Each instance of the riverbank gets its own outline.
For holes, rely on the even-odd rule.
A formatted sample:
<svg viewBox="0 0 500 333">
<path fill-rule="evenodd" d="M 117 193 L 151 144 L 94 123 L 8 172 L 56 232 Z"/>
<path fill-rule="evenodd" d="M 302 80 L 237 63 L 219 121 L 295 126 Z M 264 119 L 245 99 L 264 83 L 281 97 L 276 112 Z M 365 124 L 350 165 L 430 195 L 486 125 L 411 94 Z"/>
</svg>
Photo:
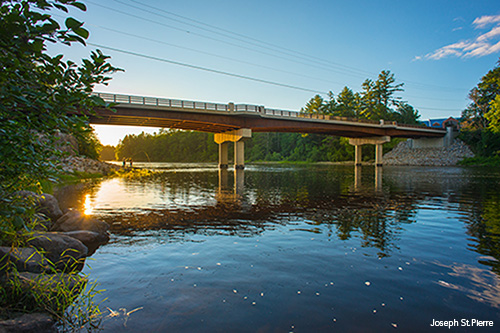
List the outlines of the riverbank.
<svg viewBox="0 0 500 333">
<path fill-rule="evenodd" d="M 92 255 L 98 247 L 109 241 L 108 223 L 90 217 L 75 209 L 61 211 L 58 201 L 50 193 L 38 194 L 28 191 L 18 191 L 16 200 L 25 201 L 28 206 L 33 206 L 35 213 L 33 217 L 23 222 L 31 230 L 11 237 L 11 241 L 0 246 L 0 279 L 3 297 L 0 314 L 0 332 L 58 332 L 57 326 L 71 327 L 89 323 L 93 325 L 93 316 L 98 309 L 88 302 L 92 298 L 86 275 L 81 273 L 86 258 Z M 71 155 L 57 162 L 61 173 L 59 180 L 64 182 L 88 178 L 118 175 L 131 170 L 123 170 L 119 166 L 80 156 Z M 76 311 L 82 310 L 86 315 L 73 317 L 67 314 L 67 307 Z M 81 300 L 86 304 L 75 304 Z M 52 185 L 46 188 L 51 192 Z"/>
<path fill-rule="evenodd" d="M 474 154 L 468 146 L 460 140 L 456 139 L 453 144 L 447 147 L 439 148 L 411 148 L 410 141 L 401 142 L 393 149 L 382 157 L 384 165 L 397 165 L 420 166 L 452 166 L 457 165 L 464 159 L 474 157 Z"/>
</svg>

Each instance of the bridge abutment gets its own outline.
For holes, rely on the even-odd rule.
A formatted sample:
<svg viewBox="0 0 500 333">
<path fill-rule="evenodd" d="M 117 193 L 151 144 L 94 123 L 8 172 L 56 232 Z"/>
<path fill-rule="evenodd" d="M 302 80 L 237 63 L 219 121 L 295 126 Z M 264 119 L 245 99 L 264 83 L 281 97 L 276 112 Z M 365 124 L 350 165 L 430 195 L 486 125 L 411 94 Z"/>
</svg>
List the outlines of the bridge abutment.
<svg viewBox="0 0 500 333">
<path fill-rule="evenodd" d="M 234 142 L 234 165 L 235 169 L 244 169 L 244 141 L 251 138 L 251 129 L 244 129 L 240 129 L 221 133 L 216 133 L 214 137 L 214 141 L 219 145 L 219 168 L 228 168 L 228 142 Z"/>
<path fill-rule="evenodd" d="M 375 144 L 375 162 L 376 166 L 383 166 L 383 144 L 391 141 L 390 136 L 381 136 L 379 137 L 355 138 L 349 139 L 349 143 L 355 146 L 355 165 L 357 166 L 361 165 L 362 161 L 362 145 L 369 144 Z"/>
</svg>

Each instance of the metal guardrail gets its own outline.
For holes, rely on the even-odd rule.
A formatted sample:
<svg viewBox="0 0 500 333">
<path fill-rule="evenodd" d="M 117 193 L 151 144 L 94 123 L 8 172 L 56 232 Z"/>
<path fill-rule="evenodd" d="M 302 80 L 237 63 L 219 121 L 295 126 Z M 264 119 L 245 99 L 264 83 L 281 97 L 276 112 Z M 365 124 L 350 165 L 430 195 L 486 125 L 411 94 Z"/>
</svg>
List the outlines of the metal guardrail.
<svg viewBox="0 0 500 333">
<path fill-rule="evenodd" d="M 119 103 L 150 106 L 168 107 L 193 110 L 220 111 L 230 112 L 233 110 L 236 112 L 254 112 L 259 114 L 286 117 L 314 119 L 336 121 L 341 121 L 367 124 L 385 126 L 396 126 L 401 127 L 441 130 L 436 128 L 424 126 L 415 125 L 399 124 L 395 121 L 377 121 L 345 117 L 334 116 L 319 114 L 311 114 L 294 111 L 266 108 L 262 106 L 243 104 L 222 104 L 182 100 L 138 96 L 115 94 L 97 92 L 92 94 L 102 98 L 105 102 L 112 103 Z"/>
</svg>

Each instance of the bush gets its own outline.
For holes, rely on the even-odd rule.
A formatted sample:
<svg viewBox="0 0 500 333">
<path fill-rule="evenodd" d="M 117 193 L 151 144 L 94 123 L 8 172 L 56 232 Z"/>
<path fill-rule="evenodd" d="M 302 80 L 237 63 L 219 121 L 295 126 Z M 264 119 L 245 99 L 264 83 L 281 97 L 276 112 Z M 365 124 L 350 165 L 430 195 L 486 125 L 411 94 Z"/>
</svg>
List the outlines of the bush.
<svg viewBox="0 0 500 333">
<path fill-rule="evenodd" d="M 462 130 L 459 135 L 459 139 L 466 143 L 478 157 L 491 157 L 498 156 L 500 152 L 500 133 L 495 133 L 489 130 L 481 130 L 477 129 L 475 130 Z"/>
</svg>

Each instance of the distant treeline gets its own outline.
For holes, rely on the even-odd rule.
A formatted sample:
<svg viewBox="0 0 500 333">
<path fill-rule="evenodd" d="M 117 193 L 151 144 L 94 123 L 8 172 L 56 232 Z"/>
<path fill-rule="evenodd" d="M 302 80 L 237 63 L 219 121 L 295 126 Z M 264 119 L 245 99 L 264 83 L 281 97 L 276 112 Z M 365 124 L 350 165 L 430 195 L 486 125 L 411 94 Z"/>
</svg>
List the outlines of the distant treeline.
<svg viewBox="0 0 500 333">
<path fill-rule="evenodd" d="M 214 141 L 214 135 L 210 133 L 174 130 L 160 130 L 160 132 L 152 134 L 127 135 L 118 145 L 115 150 L 116 159 L 121 160 L 125 158 L 131 158 L 135 161 L 168 162 L 218 162 L 218 146 Z M 325 161 L 343 161 L 354 160 L 354 147 L 348 144 L 348 139 L 333 136 L 310 134 L 305 135 L 296 133 L 253 133 L 251 138 L 245 142 L 245 161 L 306 161 L 310 162 Z M 373 147 L 367 145 L 363 154 L 366 159 L 373 159 Z M 232 144 L 230 146 L 230 160 L 232 155 Z"/>
</svg>

